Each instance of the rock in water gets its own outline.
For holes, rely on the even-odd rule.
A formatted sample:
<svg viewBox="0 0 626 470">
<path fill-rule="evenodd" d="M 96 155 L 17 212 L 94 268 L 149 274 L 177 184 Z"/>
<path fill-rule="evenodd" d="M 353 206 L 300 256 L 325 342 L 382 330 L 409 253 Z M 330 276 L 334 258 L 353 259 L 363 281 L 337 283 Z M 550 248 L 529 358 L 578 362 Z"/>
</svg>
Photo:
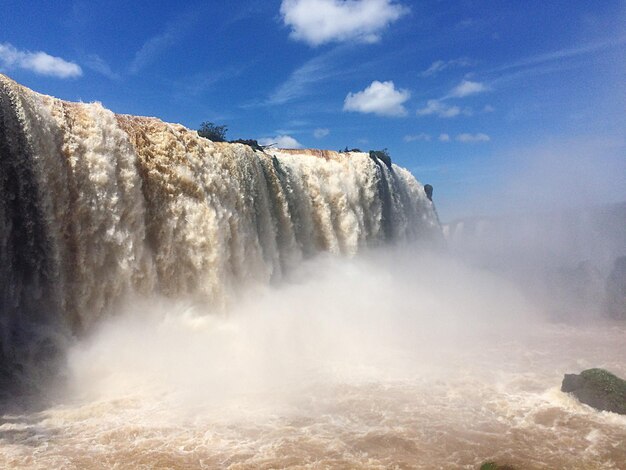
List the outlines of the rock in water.
<svg viewBox="0 0 626 470">
<path fill-rule="evenodd" d="M 486 462 L 482 464 L 479 470 L 515 470 L 515 468 L 509 465 L 501 465 L 495 462 Z"/>
<path fill-rule="evenodd" d="M 608 411 L 626 415 L 626 381 L 603 369 L 595 368 L 582 371 L 579 375 L 575 374 L 565 374 L 560 391 L 570 393 L 576 397 L 579 401 L 602 411 Z"/>
</svg>

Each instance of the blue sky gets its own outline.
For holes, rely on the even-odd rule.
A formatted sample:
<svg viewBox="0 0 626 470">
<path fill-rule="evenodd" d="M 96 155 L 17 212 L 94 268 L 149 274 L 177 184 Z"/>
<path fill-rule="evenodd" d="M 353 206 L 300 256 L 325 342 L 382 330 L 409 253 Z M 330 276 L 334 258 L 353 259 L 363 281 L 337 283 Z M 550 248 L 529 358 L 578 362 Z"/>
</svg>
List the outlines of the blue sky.
<svg viewBox="0 0 626 470">
<path fill-rule="evenodd" d="M 626 1 L 501 1 L 311 0 L 171 2 L 163 1 L 49 1 L 3 0 L 0 10 L 0 71 L 32 89 L 68 100 L 99 101 L 115 112 L 155 116 L 196 129 L 205 120 L 228 125 L 228 138 L 254 138 L 286 145 L 334 149 L 359 147 L 364 150 L 388 148 L 395 162 L 411 170 L 421 182 L 434 184 L 436 203 L 443 221 L 467 215 L 496 213 L 626 200 Z"/>
</svg>

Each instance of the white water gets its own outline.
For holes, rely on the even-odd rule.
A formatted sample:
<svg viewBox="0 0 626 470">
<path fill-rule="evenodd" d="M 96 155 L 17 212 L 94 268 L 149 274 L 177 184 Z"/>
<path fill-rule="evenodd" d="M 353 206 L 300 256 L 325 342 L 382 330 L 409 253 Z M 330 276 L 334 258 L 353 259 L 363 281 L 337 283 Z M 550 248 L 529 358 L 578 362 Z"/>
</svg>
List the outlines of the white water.
<svg viewBox="0 0 626 470">
<path fill-rule="evenodd" d="M 421 255 L 405 250 L 393 253 L 381 252 L 349 261 L 326 257 L 308 262 L 281 286 L 257 288 L 238 300 L 228 315 L 207 314 L 198 302 L 156 300 L 131 304 L 70 349 L 64 383 L 50 392 L 52 403 L 40 412 L 4 415 L 0 431 L 1 464 L 11 468 L 357 468 L 474 468 L 492 458 L 525 469 L 621 469 L 626 459 L 626 417 L 594 411 L 558 390 L 563 373 L 599 365 L 622 375 L 626 374 L 623 324 L 577 327 L 544 322 L 513 286 L 445 258 Z"/>
<path fill-rule="evenodd" d="M 341 154 L 328 151 L 289 151 L 257 152 L 242 144 L 214 143 L 179 125 L 165 123 L 157 119 L 113 114 L 98 104 L 70 103 L 35 93 L 0 75 L 0 101 L 3 156 L 0 219 L 0 255 L 4 261 L 1 279 L 7 288 L 2 292 L 3 350 L 9 361 L 29 363 L 23 351 L 13 351 L 31 340 L 25 339 L 42 322 L 74 332 L 86 331 L 119 302 L 134 296 L 196 297 L 222 312 L 240 287 L 277 282 L 302 260 L 321 252 L 351 256 L 369 246 L 437 237 L 440 228 L 432 205 L 421 186 L 409 172 L 396 166 L 390 167 L 364 153 Z"/>
<path fill-rule="evenodd" d="M 43 345 L 41 338 L 59 333 L 65 353 L 55 384 L 47 382 L 40 408 L 12 408 L 20 399 L 10 400 L 0 420 L 0 468 L 474 468 L 490 458 L 525 469 L 621 469 L 626 461 L 626 418 L 592 410 L 559 391 L 562 374 L 601 366 L 626 376 L 624 324 L 609 323 L 576 327 L 544 321 L 540 308 L 509 283 L 440 255 L 427 255 L 403 242 L 432 238 L 438 231 L 436 216 L 421 187 L 409 173 L 394 165 L 393 171 L 364 154 L 311 151 L 277 151 L 268 156 L 241 145 L 215 144 L 180 126 L 153 119 L 115 115 L 98 104 L 73 104 L 38 95 L 0 77 L 2 169 L 17 185 L 2 179 L 0 208 L 3 362 L 38 363 L 42 355 L 20 356 Z M 383 248 L 388 241 L 403 243 L 394 249 Z"/>
</svg>

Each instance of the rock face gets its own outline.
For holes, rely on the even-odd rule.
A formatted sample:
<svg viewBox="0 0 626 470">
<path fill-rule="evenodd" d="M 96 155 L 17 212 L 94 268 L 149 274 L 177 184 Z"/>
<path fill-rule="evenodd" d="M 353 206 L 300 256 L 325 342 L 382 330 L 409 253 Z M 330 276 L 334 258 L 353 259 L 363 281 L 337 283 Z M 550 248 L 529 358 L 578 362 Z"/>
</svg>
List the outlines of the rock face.
<svg viewBox="0 0 626 470">
<path fill-rule="evenodd" d="M 626 319 L 626 256 L 621 256 L 615 260 L 613 269 L 607 280 L 606 291 L 606 312 L 609 317 L 620 320 Z"/>
<path fill-rule="evenodd" d="M 576 397 L 579 401 L 602 411 L 608 411 L 626 415 L 626 381 L 603 369 L 594 368 L 585 370 L 579 374 L 565 374 L 560 391 L 570 393 Z"/>
</svg>

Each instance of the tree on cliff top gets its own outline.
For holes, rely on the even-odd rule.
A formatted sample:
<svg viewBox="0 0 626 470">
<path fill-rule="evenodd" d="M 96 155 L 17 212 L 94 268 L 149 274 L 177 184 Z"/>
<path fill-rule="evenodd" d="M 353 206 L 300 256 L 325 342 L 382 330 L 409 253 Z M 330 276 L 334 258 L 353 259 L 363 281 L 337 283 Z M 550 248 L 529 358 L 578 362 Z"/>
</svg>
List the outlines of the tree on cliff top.
<svg viewBox="0 0 626 470">
<path fill-rule="evenodd" d="M 209 139 L 215 142 L 226 142 L 226 133 L 228 129 L 226 125 L 217 125 L 212 122 L 205 121 L 201 123 L 200 129 L 197 131 L 199 136 Z"/>
</svg>

